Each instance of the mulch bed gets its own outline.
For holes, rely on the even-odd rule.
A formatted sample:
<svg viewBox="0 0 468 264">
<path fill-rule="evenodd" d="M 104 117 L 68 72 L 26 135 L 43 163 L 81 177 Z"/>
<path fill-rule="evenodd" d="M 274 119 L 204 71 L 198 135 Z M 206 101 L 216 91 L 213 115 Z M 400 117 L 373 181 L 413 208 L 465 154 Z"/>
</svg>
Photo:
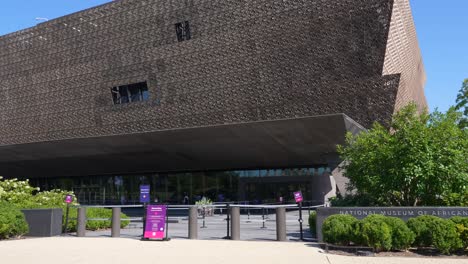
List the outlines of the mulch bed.
<svg viewBox="0 0 468 264">
<path fill-rule="evenodd" d="M 382 257 L 415 257 L 419 258 L 423 257 L 432 258 L 447 258 L 468 259 L 468 251 L 462 252 L 464 251 L 457 252 L 451 255 L 444 255 L 439 253 L 436 249 L 432 248 L 412 248 L 407 251 L 399 251 L 381 252 L 375 253 L 372 248 L 365 247 L 349 246 L 340 246 L 320 244 L 321 248 L 325 250 L 325 252 L 331 254 L 349 256 L 359 256 Z"/>
</svg>

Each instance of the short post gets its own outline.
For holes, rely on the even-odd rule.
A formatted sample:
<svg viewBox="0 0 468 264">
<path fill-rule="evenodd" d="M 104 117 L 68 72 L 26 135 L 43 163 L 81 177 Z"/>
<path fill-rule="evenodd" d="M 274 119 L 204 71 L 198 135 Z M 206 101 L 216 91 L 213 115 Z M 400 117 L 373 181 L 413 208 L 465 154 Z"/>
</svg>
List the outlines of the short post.
<svg viewBox="0 0 468 264">
<path fill-rule="evenodd" d="M 240 240 L 240 207 L 231 207 L 231 239 L 234 240 Z"/>
<path fill-rule="evenodd" d="M 284 207 L 280 207 L 276 208 L 276 224 L 277 240 L 280 241 L 285 241 L 287 240 L 286 233 L 286 211 Z"/>
<path fill-rule="evenodd" d="M 86 208 L 82 207 L 80 207 L 76 210 L 78 210 L 77 221 L 77 236 L 80 237 L 85 237 L 86 229 Z"/>
<path fill-rule="evenodd" d="M 165 221 L 166 219 L 165 228 L 165 238 L 162 240 L 166 241 L 170 241 L 172 239 L 169 236 L 169 205 L 165 205 L 167 206 L 166 209 L 166 217 Z"/>
<path fill-rule="evenodd" d="M 143 240 L 145 237 L 144 233 L 145 235 L 146 225 L 146 220 L 147 208 L 147 204 L 145 203 L 143 203 L 143 215 L 142 219 L 143 223 L 142 238 Z"/>
<path fill-rule="evenodd" d="M 61 233 L 67 233 L 69 218 L 69 213 L 70 205 L 71 204 L 67 203 L 66 211 L 65 224 L 63 228 L 63 232 Z"/>
<path fill-rule="evenodd" d="M 298 219 L 300 227 L 300 241 L 303 241 L 304 240 L 303 233 L 303 226 L 302 209 L 302 202 L 299 202 L 299 219 Z"/>
<path fill-rule="evenodd" d="M 198 239 L 198 214 L 197 207 L 195 206 L 190 206 L 189 209 L 189 224 L 188 228 L 189 234 L 189 239 Z"/>
<path fill-rule="evenodd" d="M 262 227 L 260 228 L 265 229 L 266 228 L 265 223 L 266 219 L 265 221 L 265 208 L 262 208 Z"/>
<path fill-rule="evenodd" d="M 205 221 L 206 215 L 206 208 L 204 205 L 202 208 L 202 218 L 203 216 L 202 220 L 203 218 L 202 223 L 204 224 L 200 227 L 203 228 L 207 228 L 206 223 L 206 219 Z"/>
<path fill-rule="evenodd" d="M 121 208 L 119 207 L 116 207 L 112 208 L 112 222 L 111 237 L 120 237 L 121 223 Z"/>
<path fill-rule="evenodd" d="M 231 209 L 229 204 L 226 204 L 226 214 L 227 230 L 227 234 L 224 238 L 224 239 L 228 239 L 232 238 L 230 236 L 230 217 Z"/>
</svg>

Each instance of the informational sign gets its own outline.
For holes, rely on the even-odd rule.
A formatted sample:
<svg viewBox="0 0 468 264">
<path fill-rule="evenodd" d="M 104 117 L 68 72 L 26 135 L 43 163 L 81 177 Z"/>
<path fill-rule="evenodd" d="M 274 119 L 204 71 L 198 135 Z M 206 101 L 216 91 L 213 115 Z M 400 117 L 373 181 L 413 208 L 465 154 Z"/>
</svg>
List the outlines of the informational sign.
<svg viewBox="0 0 468 264">
<path fill-rule="evenodd" d="M 299 203 L 303 201 L 303 197 L 301 192 L 299 190 L 298 192 L 294 192 L 294 196 L 296 203 Z"/>
<path fill-rule="evenodd" d="M 148 185 L 141 185 L 140 188 L 140 203 L 149 203 L 150 201 L 150 186 Z"/>
<path fill-rule="evenodd" d="M 65 203 L 70 204 L 73 202 L 73 196 L 69 194 L 65 196 Z"/>
<path fill-rule="evenodd" d="M 325 219 L 332 215 L 340 214 L 353 216 L 358 219 L 362 219 L 370 215 L 378 214 L 386 216 L 396 217 L 406 221 L 412 218 L 424 215 L 429 215 L 447 219 L 455 216 L 468 217 L 468 207 L 329 207 L 325 208 L 317 208 L 317 218 L 316 223 L 317 237 L 320 242 L 323 242 L 322 226 Z"/>
<path fill-rule="evenodd" d="M 166 218 L 167 210 L 167 205 L 148 205 L 146 213 L 146 218 L 144 236 L 145 239 L 165 239 Z"/>
</svg>

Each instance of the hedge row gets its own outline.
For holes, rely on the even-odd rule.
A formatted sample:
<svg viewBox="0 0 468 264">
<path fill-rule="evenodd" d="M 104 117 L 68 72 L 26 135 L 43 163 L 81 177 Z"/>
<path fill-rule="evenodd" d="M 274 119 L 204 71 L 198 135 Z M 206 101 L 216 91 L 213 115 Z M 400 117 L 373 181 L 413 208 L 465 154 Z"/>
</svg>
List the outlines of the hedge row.
<svg viewBox="0 0 468 264">
<path fill-rule="evenodd" d="M 97 230 L 111 228 L 112 209 L 99 208 L 95 208 L 91 207 L 92 208 L 87 208 L 86 213 L 86 219 L 110 219 L 108 220 L 88 220 L 86 224 L 86 229 L 94 231 Z M 69 220 L 67 228 L 67 232 L 75 232 L 77 228 L 77 211 L 75 208 L 71 208 L 69 214 Z M 123 220 L 129 217 L 122 212 L 120 218 L 124 221 L 121 221 L 121 228 L 125 227 L 131 222 L 128 220 Z M 65 219 L 66 215 L 64 210 L 64 218 L 63 222 L 65 225 Z"/>
<path fill-rule="evenodd" d="M 456 217 L 447 220 L 432 216 L 421 216 L 411 219 L 406 223 L 402 220 L 398 218 L 385 216 L 384 215 L 371 215 L 361 220 L 349 215 L 334 215 L 327 218 L 324 222 L 322 226 L 324 241 L 328 243 L 340 245 L 358 245 L 372 247 L 375 251 L 406 250 L 411 246 L 420 247 L 434 247 L 444 254 L 449 254 L 454 251 L 465 249 L 468 247 L 468 218 Z"/>
<path fill-rule="evenodd" d="M 309 217 L 308 221 L 310 230 L 310 234 L 311 233 L 313 237 L 316 237 L 317 232 L 316 231 L 316 225 L 317 215 L 316 211 L 311 211 Z"/>
<path fill-rule="evenodd" d="M 0 239 L 5 239 L 19 237 L 27 233 L 28 231 L 28 225 L 25 219 L 24 215 L 18 208 L 13 205 L 9 203 L 4 202 L 0 202 Z"/>
</svg>

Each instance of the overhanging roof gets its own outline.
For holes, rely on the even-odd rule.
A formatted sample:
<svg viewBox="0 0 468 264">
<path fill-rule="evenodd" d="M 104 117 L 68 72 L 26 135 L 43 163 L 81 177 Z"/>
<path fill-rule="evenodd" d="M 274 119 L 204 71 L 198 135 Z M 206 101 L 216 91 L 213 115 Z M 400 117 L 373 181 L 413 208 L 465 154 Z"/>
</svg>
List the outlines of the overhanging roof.
<svg viewBox="0 0 468 264">
<path fill-rule="evenodd" d="M 83 175 L 116 174 L 145 172 L 209 170 L 274 167 L 288 167 L 327 163 L 328 155 L 336 156 L 336 145 L 344 143 L 344 137 L 347 130 L 356 133 L 364 129 L 344 114 L 330 115 L 281 120 L 256 122 L 171 130 L 134 134 L 44 142 L 0 147 L 0 175 L 12 177 L 77 176 Z"/>
</svg>

